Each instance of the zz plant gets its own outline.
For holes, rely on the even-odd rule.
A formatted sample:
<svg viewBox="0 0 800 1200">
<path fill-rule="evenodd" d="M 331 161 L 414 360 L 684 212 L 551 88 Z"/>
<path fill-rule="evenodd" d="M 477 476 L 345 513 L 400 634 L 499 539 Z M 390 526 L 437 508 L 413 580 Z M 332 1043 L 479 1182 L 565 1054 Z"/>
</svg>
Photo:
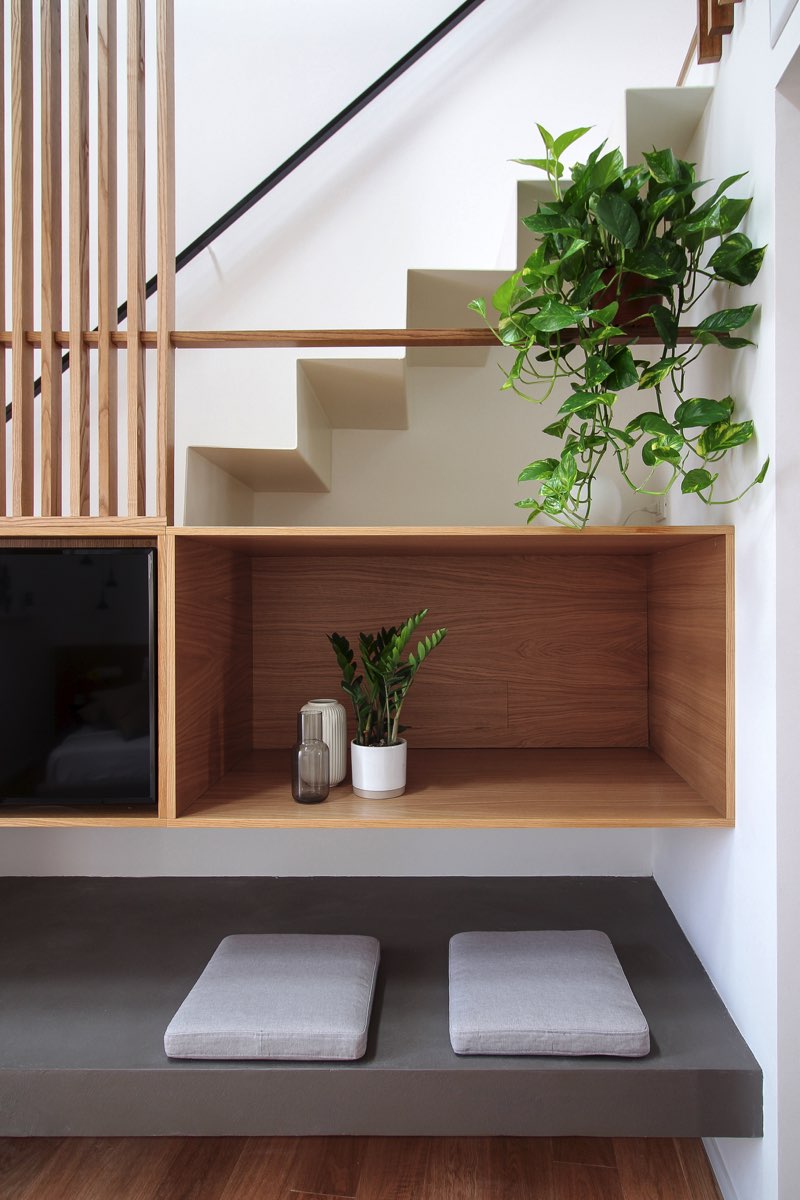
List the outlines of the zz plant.
<svg viewBox="0 0 800 1200">
<path fill-rule="evenodd" d="M 738 229 L 752 201 L 729 197 L 726 190 L 743 176 L 731 175 L 705 201 L 696 205 L 695 194 L 705 184 L 695 178 L 694 167 L 666 149 L 644 154 L 642 164 L 625 168 L 620 149 L 605 150 L 605 141 L 572 169 L 572 182 L 564 188 L 562 154 L 589 129 L 577 128 L 555 137 L 539 125 L 546 157 L 515 160 L 546 171 L 553 197 L 523 221 L 539 240 L 523 267 L 502 284 L 491 301 L 499 314 L 497 338 L 517 353 L 502 386 L 542 404 L 560 379 L 569 380 L 572 390 L 543 431 L 562 442 L 557 454 L 529 463 L 518 479 L 538 483 L 538 495 L 516 502 L 533 520 L 542 513 L 561 524 L 582 528 L 590 515 L 593 485 L 600 462 L 611 453 L 629 487 L 638 494 L 663 495 L 679 480 L 682 493 L 694 493 L 707 505 L 732 503 L 765 478 L 769 459 L 740 495 L 721 500 L 715 493 L 717 463 L 732 449 L 754 438 L 753 421 L 737 420 L 732 396 L 715 399 L 692 394 L 687 381 L 689 368 L 710 344 L 734 351 L 753 344 L 738 333 L 752 318 L 755 305 L 721 308 L 686 330 L 694 307 L 712 285 L 748 286 L 758 275 L 765 252 Z M 635 387 L 642 393 L 642 411 L 623 425 L 614 415 L 619 392 Z M 657 362 L 636 356 L 637 341 L 645 334 L 659 346 Z M 487 319 L 487 302 L 480 298 L 469 305 Z M 669 473 L 666 482 L 652 478 L 663 465 Z"/>
<path fill-rule="evenodd" d="M 422 609 L 398 627 L 382 628 L 377 634 L 359 633 L 359 650 L 363 674 L 359 674 L 354 652 L 347 638 L 337 633 L 327 635 L 342 673 L 342 687 L 353 703 L 357 724 L 356 743 L 363 746 L 390 746 L 396 744 L 405 727 L 400 724 L 400 714 L 404 701 L 421 665 L 447 634 L 447 628 L 441 628 L 418 641 L 416 651 L 405 652 L 413 635 L 426 616 L 429 609 Z"/>
</svg>

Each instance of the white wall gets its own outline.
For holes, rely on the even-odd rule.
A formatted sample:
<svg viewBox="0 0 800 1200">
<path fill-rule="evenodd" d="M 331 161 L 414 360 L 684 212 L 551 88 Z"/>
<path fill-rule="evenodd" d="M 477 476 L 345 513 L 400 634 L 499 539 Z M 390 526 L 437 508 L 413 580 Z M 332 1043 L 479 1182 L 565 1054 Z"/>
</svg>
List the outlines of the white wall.
<svg viewBox="0 0 800 1200">
<path fill-rule="evenodd" d="M 690 84 L 717 74 L 716 89 L 694 152 L 701 176 L 718 178 L 747 167 L 751 174 L 738 186 L 756 197 L 745 229 L 756 244 L 770 243 L 770 252 L 749 299 L 762 305 L 757 349 L 737 357 L 737 366 L 717 355 L 708 376 L 712 396 L 729 390 L 742 405 L 742 415 L 756 420 L 759 441 L 724 474 L 732 495 L 750 479 L 767 453 L 773 456 L 767 483 L 734 508 L 707 511 L 706 521 L 730 521 L 736 525 L 737 814 L 735 831 L 702 839 L 686 831 L 665 831 L 655 834 L 654 875 L 766 1074 L 764 1141 L 719 1141 L 710 1148 L 727 1200 L 790 1200 L 800 1189 L 800 1160 L 797 1156 L 797 1043 L 791 1040 L 789 1009 L 796 1010 L 797 895 L 795 855 L 797 843 L 796 687 L 797 501 L 796 333 L 791 320 L 799 265 L 796 223 L 798 123 L 796 111 L 787 100 L 778 148 L 780 167 L 776 174 L 775 90 L 800 38 L 800 18 L 795 12 L 774 51 L 771 47 L 768 5 L 737 6 L 735 30 L 717 71 L 694 70 Z M 671 520 L 689 520 L 689 506 L 679 498 L 672 503 Z"/>
</svg>

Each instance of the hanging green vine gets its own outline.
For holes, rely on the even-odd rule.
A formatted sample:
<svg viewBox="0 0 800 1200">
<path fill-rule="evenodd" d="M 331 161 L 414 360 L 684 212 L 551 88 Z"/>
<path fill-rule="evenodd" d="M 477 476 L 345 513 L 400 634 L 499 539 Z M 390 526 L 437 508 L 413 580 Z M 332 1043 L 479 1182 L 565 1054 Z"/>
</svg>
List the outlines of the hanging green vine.
<svg viewBox="0 0 800 1200">
<path fill-rule="evenodd" d="M 696 180 L 693 166 L 667 149 L 644 154 L 642 164 L 625 168 L 621 151 L 600 145 L 572 169 L 572 182 L 564 189 L 562 154 L 589 129 L 574 129 L 555 138 L 539 125 L 546 157 L 515 160 L 545 170 L 554 195 L 523 222 L 539 241 L 523 267 L 500 286 L 491 302 L 499 314 L 498 339 L 517 353 L 502 386 L 539 403 L 547 401 L 559 379 L 569 380 L 572 391 L 543 432 L 563 441 L 558 456 L 537 459 L 521 470 L 519 482 L 537 482 L 539 494 L 516 502 L 529 512 L 529 522 L 542 514 L 563 525 L 583 527 L 590 515 L 593 483 L 604 456 L 612 454 L 626 483 L 636 494 L 665 495 L 679 480 L 682 493 L 694 493 L 707 505 L 732 503 L 764 479 L 770 462 L 767 458 L 754 480 L 737 496 L 721 499 L 715 494 L 718 472 L 714 467 L 730 450 L 754 438 L 753 421 L 736 419 L 734 398 L 695 397 L 689 390 L 687 370 L 710 344 L 734 351 L 753 344 L 737 332 L 750 322 L 756 306 L 725 307 L 691 325 L 693 308 L 715 282 L 744 287 L 757 277 L 765 252 L 738 229 L 752 201 L 728 196 L 726 190 L 744 176 L 729 176 L 698 206 L 694 195 L 706 182 Z M 620 392 L 635 387 L 646 394 L 649 406 L 622 427 L 614 422 L 614 406 Z M 645 332 L 661 346 L 658 361 L 633 357 L 639 340 Z M 486 299 L 477 299 L 469 306 L 488 320 Z M 655 474 L 664 464 L 670 475 L 656 483 Z"/>
</svg>

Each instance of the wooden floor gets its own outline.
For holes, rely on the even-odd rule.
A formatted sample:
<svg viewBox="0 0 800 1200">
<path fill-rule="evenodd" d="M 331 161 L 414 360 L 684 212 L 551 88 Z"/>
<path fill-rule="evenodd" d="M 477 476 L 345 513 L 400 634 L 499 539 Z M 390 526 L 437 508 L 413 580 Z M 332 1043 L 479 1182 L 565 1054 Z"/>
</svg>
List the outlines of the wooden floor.
<svg viewBox="0 0 800 1200">
<path fill-rule="evenodd" d="M 0 1196 L 5 1200 L 645 1200 L 720 1200 L 701 1141 L 685 1139 L 523 1138 L 137 1138 L 8 1138 L 0 1140 Z"/>
</svg>

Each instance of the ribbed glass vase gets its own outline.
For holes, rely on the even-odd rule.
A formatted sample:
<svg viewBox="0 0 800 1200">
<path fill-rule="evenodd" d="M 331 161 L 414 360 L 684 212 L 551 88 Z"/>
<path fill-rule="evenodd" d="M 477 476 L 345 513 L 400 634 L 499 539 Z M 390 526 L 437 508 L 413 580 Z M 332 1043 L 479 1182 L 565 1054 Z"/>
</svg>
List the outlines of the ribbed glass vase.
<svg viewBox="0 0 800 1200">
<path fill-rule="evenodd" d="M 307 706 L 322 712 L 322 739 L 329 747 L 330 786 L 335 786 L 343 780 L 347 771 L 347 746 L 346 711 L 343 705 L 334 699 L 323 698 L 309 701 Z"/>
</svg>

